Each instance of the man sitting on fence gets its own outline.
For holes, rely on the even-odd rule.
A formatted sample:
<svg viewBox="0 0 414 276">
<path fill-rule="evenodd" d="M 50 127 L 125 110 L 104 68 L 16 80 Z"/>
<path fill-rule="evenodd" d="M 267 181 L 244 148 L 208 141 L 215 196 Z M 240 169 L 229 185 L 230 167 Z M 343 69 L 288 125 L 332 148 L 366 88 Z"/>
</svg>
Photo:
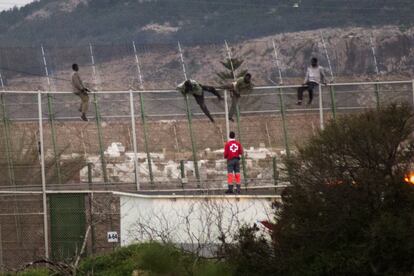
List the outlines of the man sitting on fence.
<svg viewBox="0 0 414 276">
<path fill-rule="evenodd" d="M 308 67 L 305 79 L 303 86 L 299 87 L 298 90 L 297 94 L 298 100 L 297 105 L 302 105 L 303 93 L 307 89 L 309 93 L 309 99 L 308 104 L 310 105 L 312 102 L 314 89 L 317 88 L 320 83 L 326 84 L 324 71 L 322 67 L 318 65 L 318 61 L 317 58 L 312 58 L 311 61 L 311 66 Z"/>
<path fill-rule="evenodd" d="M 232 130 L 229 135 L 229 140 L 226 144 L 224 148 L 224 156 L 227 160 L 228 184 L 228 189 L 225 194 L 233 194 L 233 182 L 235 179 L 236 185 L 236 190 L 239 195 L 241 191 L 241 184 L 240 186 L 241 181 L 240 172 L 240 158 L 243 154 L 243 150 L 242 146 L 239 141 L 235 140 L 235 134 Z"/>
<path fill-rule="evenodd" d="M 79 71 L 79 67 L 77 64 L 73 64 L 72 67 L 73 71 L 72 75 L 71 80 L 73 91 L 74 94 L 80 97 L 81 101 L 81 106 L 80 104 L 79 112 L 81 112 L 81 119 L 84 121 L 88 121 L 86 114 L 88 110 L 89 104 L 89 99 L 88 92 L 90 92 L 90 90 L 85 86 L 80 77 L 78 71 Z"/>
<path fill-rule="evenodd" d="M 197 103 L 200 107 L 204 113 L 210 120 L 210 121 L 214 123 L 214 120 L 211 115 L 205 103 L 204 96 L 204 91 L 207 91 L 215 95 L 220 100 L 222 100 L 222 97 L 214 87 L 208 86 L 203 85 L 198 83 L 194 80 L 187 80 L 177 86 L 177 90 L 179 91 L 185 96 L 188 94 L 192 94 L 194 97 Z"/>
</svg>

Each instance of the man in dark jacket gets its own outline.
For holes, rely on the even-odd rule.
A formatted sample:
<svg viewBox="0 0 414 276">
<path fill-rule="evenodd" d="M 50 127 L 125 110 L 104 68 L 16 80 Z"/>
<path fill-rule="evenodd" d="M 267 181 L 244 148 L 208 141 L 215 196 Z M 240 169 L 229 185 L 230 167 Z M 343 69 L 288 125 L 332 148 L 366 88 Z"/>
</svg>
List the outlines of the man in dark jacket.
<svg viewBox="0 0 414 276">
<path fill-rule="evenodd" d="M 193 95 L 197 103 L 200 107 L 204 113 L 210 120 L 210 121 L 214 123 L 214 120 L 211 115 L 205 103 L 204 95 L 204 91 L 207 91 L 215 95 L 220 100 L 222 100 L 222 97 L 214 87 L 202 85 L 197 82 L 194 80 L 187 80 L 177 86 L 177 90 L 181 92 L 184 96 L 189 94 Z"/>
</svg>

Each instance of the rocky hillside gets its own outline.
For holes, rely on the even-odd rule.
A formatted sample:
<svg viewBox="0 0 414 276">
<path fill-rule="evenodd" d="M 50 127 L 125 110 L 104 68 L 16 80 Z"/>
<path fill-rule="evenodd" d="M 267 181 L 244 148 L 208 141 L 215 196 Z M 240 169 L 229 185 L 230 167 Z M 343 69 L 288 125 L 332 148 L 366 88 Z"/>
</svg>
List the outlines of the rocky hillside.
<svg viewBox="0 0 414 276">
<path fill-rule="evenodd" d="M 353 79 L 360 80 L 412 78 L 414 69 L 414 28 L 402 31 L 397 27 L 390 26 L 376 29 L 355 28 L 337 29 L 322 29 L 332 63 L 333 73 L 337 80 L 344 79 Z M 304 69 L 312 55 L 320 58 L 322 66 L 328 66 L 318 30 L 282 34 L 230 44 L 234 55 L 244 60 L 242 67 L 252 72 L 256 84 L 261 85 L 271 84 L 279 81 L 277 71 L 275 67 L 272 40 L 274 40 L 279 54 L 285 83 L 297 83 L 302 81 Z M 137 72 L 131 43 L 111 45 L 98 45 L 94 47 L 95 58 L 99 75 L 97 87 L 103 90 L 113 90 L 137 88 Z M 138 50 L 146 89 L 170 89 L 184 79 L 176 43 L 163 45 L 139 45 Z M 0 51 L 0 60 L 9 89 L 47 89 L 46 81 L 39 48 L 10 48 Z M 54 87 L 59 90 L 70 90 L 69 76 L 71 63 L 76 62 L 80 64 L 83 77 L 93 86 L 94 81 L 92 73 L 89 45 L 68 48 L 56 47 L 45 47 L 46 56 Z M 224 43 L 198 46 L 183 45 L 185 61 L 189 77 L 211 84 L 217 83 L 216 73 L 224 68 L 219 62 L 227 57 Z M 380 75 L 376 76 L 370 40 L 372 34 Z M 14 62 L 19 59 L 23 62 Z"/>
</svg>

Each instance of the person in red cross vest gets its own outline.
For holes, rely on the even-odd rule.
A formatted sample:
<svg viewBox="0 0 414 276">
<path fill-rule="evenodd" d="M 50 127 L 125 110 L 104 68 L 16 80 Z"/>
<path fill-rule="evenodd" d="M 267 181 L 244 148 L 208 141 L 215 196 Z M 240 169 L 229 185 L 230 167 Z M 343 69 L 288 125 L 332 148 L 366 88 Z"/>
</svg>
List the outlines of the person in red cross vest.
<svg viewBox="0 0 414 276">
<path fill-rule="evenodd" d="M 239 195 L 241 191 L 240 181 L 241 183 L 240 172 L 240 159 L 243 154 L 243 149 L 241 144 L 235 138 L 235 134 L 232 130 L 229 135 L 229 139 L 224 148 L 224 158 L 227 159 L 228 185 L 228 189 L 225 194 L 233 194 L 233 182 L 236 181 L 236 190 Z"/>
</svg>

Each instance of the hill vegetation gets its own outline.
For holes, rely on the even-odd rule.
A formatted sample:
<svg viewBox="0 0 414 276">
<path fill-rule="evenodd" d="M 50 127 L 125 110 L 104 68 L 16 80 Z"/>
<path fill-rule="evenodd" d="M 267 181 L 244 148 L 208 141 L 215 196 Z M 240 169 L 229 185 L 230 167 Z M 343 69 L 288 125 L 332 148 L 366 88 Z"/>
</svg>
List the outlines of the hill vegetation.
<svg viewBox="0 0 414 276">
<path fill-rule="evenodd" d="M 225 39 L 233 41 L 248 39 L 277 33 L 307 30 L 330 27 L 369 26 L 398 25 L 403 29 L 413 24 L 414 20 L 411 13 L 414 8 L 414 2 L 406 0 L 349 0 L 345 1 L 327 0 L 278 0 L 233 0 L 217 1 L 195 0 L 65 0 L 40 0 L 25 6 L 0 13 L 0 36 L 2 45 L 30 45 L 44 43 L 62 45 L 88 43 L 110 43 L 135 39 L 141 43 L 163 43 L 181 41 L 191 43 L 221 42 Z"/>
</svg>

